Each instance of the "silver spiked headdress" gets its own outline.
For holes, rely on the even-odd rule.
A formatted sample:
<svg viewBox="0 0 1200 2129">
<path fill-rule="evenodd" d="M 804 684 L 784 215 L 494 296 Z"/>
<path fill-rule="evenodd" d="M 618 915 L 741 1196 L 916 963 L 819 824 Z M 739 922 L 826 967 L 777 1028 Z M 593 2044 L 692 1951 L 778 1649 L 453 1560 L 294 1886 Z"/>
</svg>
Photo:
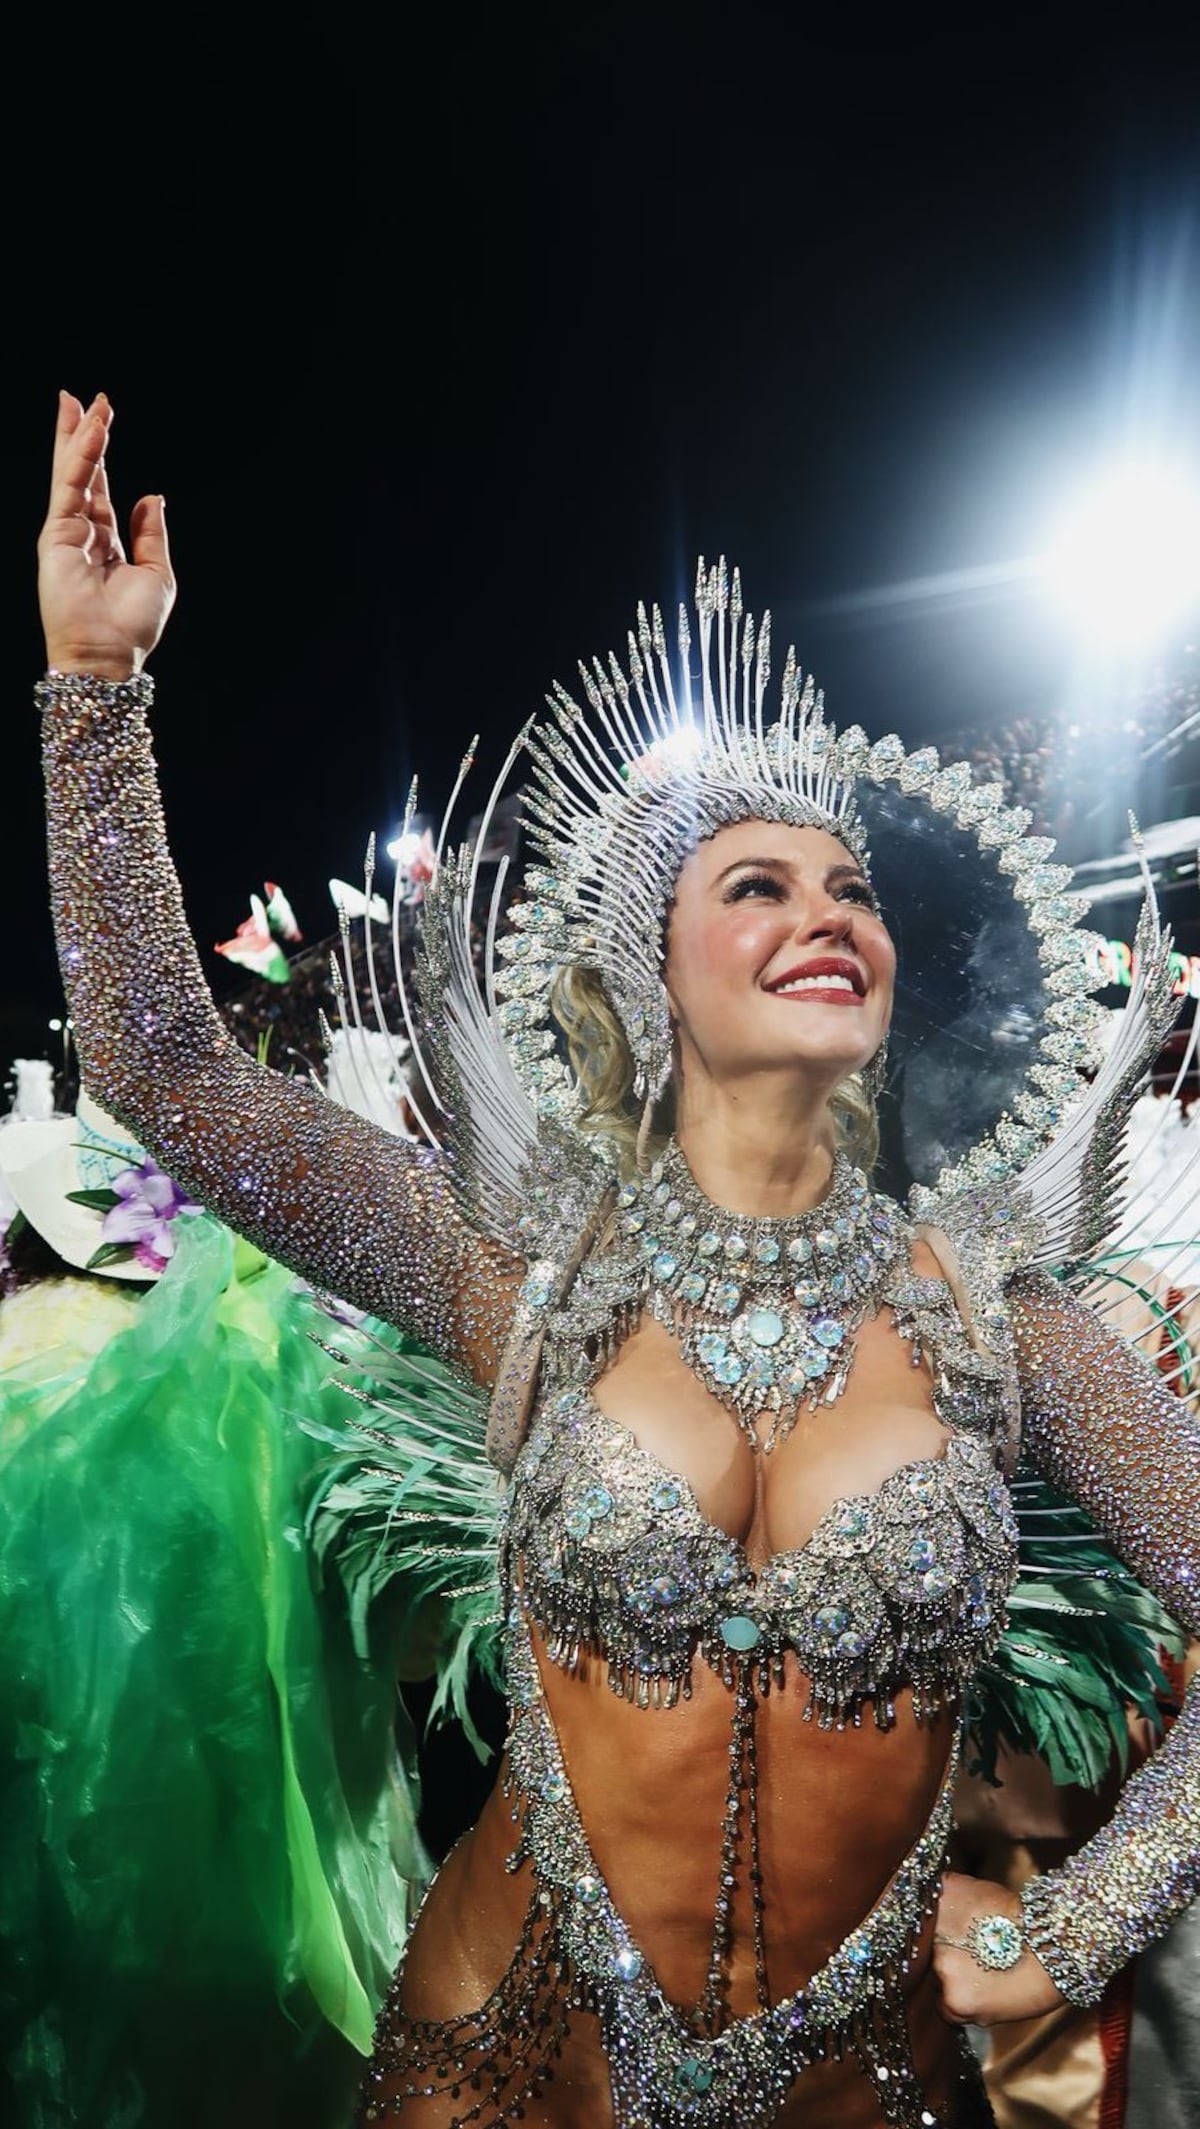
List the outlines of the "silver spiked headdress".
<svg viewBox="0 0 1200 2129">
<path fill-rule="evenodd" d="M 526 736 L 534 773 L 524 803 L 531 841 L 558 885 L 554 900 L 565 921 L 564 958 L 596 966 L 629 1040 L 639 1100 L 658 1098 L 671 1068 L 671 1034 L 661 974 L 667 920 L 681 866 L 693 848 L 726 826 L 751 818 L 830 830 L 865 864 L 865 841 L 818 691 L 799 672 L 793 650 L 785 662 L 778 713 L 768 722 L 766 700 L 770 674 L 770 614 L 759 623 L 744 609 L 739 572 L 728 573 L 724 557 L 710 570 L 701 558 L 696 589 L 699 648 L 699 701 L 694 694 L 691 627 L 685 606 L 678 611 L 678 673 L 673 675 L 661 611 L 640 606 L 624 667 L 614 654 L 579 666 L 589 713 L 560 685 L 547 697 L 552 719 Z"/>
<path fill-rule="evenodd" d="M 660 610 L 639 608 L 624 664 L 613 656 L 581 668 L 586 707 L 559 686 L 549 698 L 550 716 L 516 736 L 470 846 L 449 847 L 449 822 L 473 755 L 468 751 L 439 836 L 437 876 L 423 905 L 416 1018 L 405 988 L 398 880 L 392 915 L 392 958 L 408 1036 L 425 1084 L 413 1105 L 430 1140 L 449 1154 L 452 1184 L 472 1225 L 526 1256 L 536 1255 L 552 1229 L 580 1226 L 579 1209 L 614 1171 L 615 1150 L 577 1127 L 583 1101 L 551 1007 L 557 973 L 573 965 L 600 973 L 628 1035 L 641 1096 L 653 1095 L 671 1057 L 661 970 L 665 929 L 679 869 L 695 845 L 733 822 L 758 818 L 830 830 L 865 864 L 868 825 L 878 840 L 878 871 L 887 869 L 895 826 L 905 816 L 962 844 L 950 893 L 957 906 L 968 874 L 990 879 L 989 894 L 1009 909 L 1024 953 L 1015 972 L 1023 1015 L 1037 1033 L 987 1122 L 948 1155 L 929 1203 L 1024 1187 L 1060 1258 L 1081 1253 L 1106 1226 L 1105 1202 L 1131 1100 L 1172 1018 L 1170 944 L 1149 896 L 1139 933 L 1139 970 L 1120 1045 L 1084 1096 L 1078 1069 L 1094 1063 L 1097 936 L 1079 929 L 1087 907 L 1048 838 L 1030 833 L 1031 815 L 963 761 L 943 766 L 934 747 L 909 751 L 895 734 L 872 742 L 858 725 L 837 733 L 789 650 L 777 712 L 767 719 L 771 628 L 744 613 L 739 578 L 721 563 L 698 571 L 696 640 L 681 610 L 674 672 Z M 507 884 L 501 863 L 487 910 L 482 987 L 476 957 L 481 870 L 492 815 L 524 749 L 534 768 L 523 797 L 527 831 L 540 861 L 527 865 L 508 933 L 499 936 Z M 951 943 L 964 971 L 977 940 L 956 905 Z M 339 1001 L 362 1027 L 361 1000 L 339 982 Z M 384 1025 L 367 921 L 371 1004 Z M 916 995 L 921 1039 L 928 1033 L 922 997 Z"/>
</svg>

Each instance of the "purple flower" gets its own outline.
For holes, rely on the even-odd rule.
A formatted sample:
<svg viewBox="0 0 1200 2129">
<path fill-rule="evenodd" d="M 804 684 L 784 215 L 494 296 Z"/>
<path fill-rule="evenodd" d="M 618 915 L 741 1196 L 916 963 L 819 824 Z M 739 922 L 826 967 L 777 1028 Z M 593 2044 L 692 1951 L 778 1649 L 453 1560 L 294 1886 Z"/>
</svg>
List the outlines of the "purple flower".
<svg viewBox="0 0 1200 2129">
<path fill-rule="evenodd" d="M 140 1165 L 121 1172 L 111 1186 L 119 1201 L 104 1217 L 101 1230 L 102 1244 L 132 1248 L 136 1261 L 154 1272 L 163 1271 L 173 1254 L 175 1244 L 170 1225 L 180 1214 L 199 1209 L 180 1187 L 164 1174 L 153 1159 L 148 1156 Z"/>
</svg>

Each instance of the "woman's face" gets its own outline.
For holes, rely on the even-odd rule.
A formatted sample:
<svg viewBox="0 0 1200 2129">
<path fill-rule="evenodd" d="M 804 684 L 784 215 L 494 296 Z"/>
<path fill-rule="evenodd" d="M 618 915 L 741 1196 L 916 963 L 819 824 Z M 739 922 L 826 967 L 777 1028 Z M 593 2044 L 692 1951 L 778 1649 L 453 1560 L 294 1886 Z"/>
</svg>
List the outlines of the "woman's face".
<svg viewBox="0 0 1200 2129">
<path fill-rule="evenodd" d="M 886 1034 L 894 994 L 895 952 L 863 870 L 846 846 L 822 829 L 747 821 L 722 830 L 699 846 L 681 869 L 668 926 L 665 982 L 679 1034 L 685 1069 L 698 1066 L 717 1081 L 793 1066 L 829 1089 L 871 1060 Z"/>
</svg>

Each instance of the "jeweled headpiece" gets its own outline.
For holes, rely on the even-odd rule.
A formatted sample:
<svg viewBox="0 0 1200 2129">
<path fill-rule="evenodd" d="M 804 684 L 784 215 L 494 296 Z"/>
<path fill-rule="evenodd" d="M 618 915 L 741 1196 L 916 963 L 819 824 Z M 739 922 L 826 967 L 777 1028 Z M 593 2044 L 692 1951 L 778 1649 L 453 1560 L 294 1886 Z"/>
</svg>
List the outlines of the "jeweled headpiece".
<svg viewBox="0 0 1200 2129">
<path fill-rule="evenodd" d="M 438 843 L 437 876 L 422 905 L 417 1023 L 405 992 L 398 888 L 393 904 L 393 961 L 407 1032 L 425 1084 L 413 1102 L 427 1135 L 451 1154 L 450 1175 L 473 1226 L 528 1254 L 552 1219 L 572 1217 L 562 1179 L 574 1173 L 585 1198 L 617 1163 L 616 1147 L 578 1129 L 584 1101 L 551 1006 L 559 971 L 576 966 L 599 973 L 628 1034 L 641 1098 L 653 1097 L 670 1067 L 670 1036 L 661 972 L 667 918 L 680 868 L 696 845 L 728 825 L 755 818 L 829 830 L 865 865 L 868 827 L 877 840 L 877 873 L 903 859 L 888 915 L 899 920 L 902 976 L 892 1040 L 898 1081 L 962 1125 L 941 1151 L 939 1127 L 913 1171 L 940 1195 L 1001 1188 L 1019 1177 L 1063 1255 L 1090 1247 L 1101 1227 L 1098 1184 L 1119 1163 L 1125 1116 L 1162 1032 L 1173 1017 L 1169 947 L 1149 894 L 1138 936 L 1139 969 L 1121 1037 L 1082 1106 L 1079 1067 L 1094 1063 L 1096 937 L 1078 928 L 1087 906 L 1047 837 L 1029 834 L 1031 815 L 963 761 L 943 766 L 933 746 L 910 752 L 894 734 L 872 743 L 860 726 L 836 733 L 789 651 L 778 711 L 768 722 L 769 617 L 757 627 L 743 609 L 739 579 L 721 562 L 697 575 L 698 647 L 681 611 L 678 667 L 673 672 L 660 611 L 640 608 L 626 657 L 581 667 L 586 708 L 556 686 L 547 718 L 517 735 L 471 844 L 450 848 L 448 825 L 472 756 L 465 759 Z M 485 914 L 478 896 L 497 803 L 524 750 L 534 766 L 522 803 L 536 857 L 500 936 L 507 891 L 502 861 Z M 922 950 L 932 911 L 921 878 L 942 863 L 936 910 L 952 965 L 949 995 L 926 991 Z M 383 1025 L 367 926 L 371 1000 Z M 478 965 L 479 917 L 487 915 L 482 977 Z M 989 973 L 992 956 L 1004 976 L 1003 999 Z"/>
<path fill-rule="evenodd" d="M 1051 863 L 1052 840 L 1029 835 L 1030 813 L 1006 804 L 1002 785 L 977 782 L 965 761 L 943 767 L 934 747 L 909 752 L 895 734 L 872 743 L 858 725 L 838 733 L 825 717 L 822 696 L 787 651 L 778 713 L 767 722 L 771 617 L 757 626 L 744 610 L 739 574 L 699 565 L 696 590 L 697 642 L 681 607 L 678 670 L 672 673 L 662 615 L 641 605 L 624 668 L 614 655 L 580 667 L 587 709 L 559 687 L 547 698 L 552 716 L 523 735 L 535 770 L 523 801 L 530 839 L 543 863 L 526 868 L 527 901 L 513 908 L 515 932 L 496 941 L 498 1017 L 519 1073 L 546 1112 L 570 1115 L 576 1091 L 555 1045 L 550 1000 L 554 977 L 564 965 L 598 970 L 630 1040 L 638 1099 L 656 1098 L 671 1067 L 670 1026 L 661 975 L 667 919 L 680 868 L 696 845 L 726 826 L 752 818 L 825 828 L 867 865 L 865 807 L 889 787 L 963 831 L 1009 876 L 1022 931 L 1032 939 L 1045 992 L 1044 1027 L 1025 1087 L 972 1158 L 974 1170 L 1014 1166 L 1031 1154 L 1078 1083 L 1074 1068 L 1087 1060 L 1096 1013 L 1087 956 L 1092 939 L 1077 929 L 1087 904 L 1070 889 L 1071 868 Z"/>
<path fill-rule="evenodd" d="M 547 697 L 553 721 L 531 731 L 525 743 L 535 768 L 524 802 L 531 840 L 556 884 L 555 904 L 564 921 L 563 959 L 596 966 L 628 1037 L 639 1099 L 657 1098 L 671 1069 L 671 1033 L 661 974 L 667 920 L 681 866 L 697 845 L 731 824 L 751 819 L 827 829 L 866 863 L 865 838 L 813 680 L 802 681 L 793 650 L 785 662 L 778 715 L 767 722 L 766 699 L 770 673 L 770 614 L 758 625 L 744 609 L 738 570 L 729 574 L 723 557 L 713 568 L 698 564 L 699 703 L 693 698 L 692 634 L 685 606 L 678 609 L 679 676 L 673 676 L 661 610 L 639 607 L 637 631 L 628 633 L 627 672 L 614 654 L 579 668 L 592 719 L 561 685 Z"/>
</svg>

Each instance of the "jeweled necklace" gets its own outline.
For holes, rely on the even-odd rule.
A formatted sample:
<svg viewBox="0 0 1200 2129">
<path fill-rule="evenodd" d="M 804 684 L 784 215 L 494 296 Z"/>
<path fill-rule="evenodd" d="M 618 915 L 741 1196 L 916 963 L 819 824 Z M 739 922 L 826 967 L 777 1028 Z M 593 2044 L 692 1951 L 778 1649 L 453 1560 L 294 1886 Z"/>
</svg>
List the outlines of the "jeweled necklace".
<svg viewBox="0 0 1200 2129">
<path fill-rule="evenodd" d="M 832 1404 L 845 1388 L 854 1355 L 854 1332 L 875 1306 L 892 1267 L 909 1246 L 908 1224 L 896 1203 L 872 1192 L 864 1175 L 843 1155 L 836 1156 L 830 1188 L 820 1203 L 796 1218 L 740 1217 L 713 1204 L 699 1189 L 675 1140 L 644 1178 L 623 1188 L 619 1201 L 622 1230 L 645 1258 L 650 1312 L 679 1339 L 685 1362 L 735 1415 L 753 1446 L 767 1453 L 791 1431 L 802 1405 Z M 765 1440 L 758 1435 L 756 1420 L 764 1410 L 775 1414 Z"/>
</svg>

